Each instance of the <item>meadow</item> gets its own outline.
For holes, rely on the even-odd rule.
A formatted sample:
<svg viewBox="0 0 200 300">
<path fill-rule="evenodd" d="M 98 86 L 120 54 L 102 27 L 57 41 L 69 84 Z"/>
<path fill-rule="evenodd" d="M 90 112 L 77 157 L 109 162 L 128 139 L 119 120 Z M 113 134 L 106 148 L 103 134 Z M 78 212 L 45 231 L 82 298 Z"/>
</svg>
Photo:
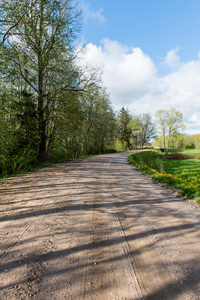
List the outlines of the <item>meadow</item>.
<svg viewBox="0 0 200 300">
<path fill-rule="evenodd" d="M 182 149 L 170 149 L 168 155 L 158 150 L 140 152 L 132 155 L 128 159 L 129 163 L 135 166 L 140 169 L 142 173 L 147 174 L 152 178 L 157 181 L 170 185 L 179 190 L 179 193 L 189 199 L 195 198 L 196 202 L 200 202 L 200 150 Z"/>
</svg>

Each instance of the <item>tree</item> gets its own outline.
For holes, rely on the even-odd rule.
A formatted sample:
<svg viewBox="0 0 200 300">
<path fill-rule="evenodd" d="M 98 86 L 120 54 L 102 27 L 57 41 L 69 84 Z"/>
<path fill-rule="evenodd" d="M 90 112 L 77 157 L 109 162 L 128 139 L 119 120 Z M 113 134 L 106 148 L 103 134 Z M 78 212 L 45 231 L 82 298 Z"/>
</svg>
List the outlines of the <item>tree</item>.
<svg viewBox="0 0 200 300">
<path fill-rule="evenodd" d="M 152 118 L 149 113 L 143 113 L 140 117 L 140 125 L 141 123 L 140 132 L 140 137 L 141 143 L 142 149 L 146 143 L 147 145 L 152 138 L 155 136 L 155 125 L 152 121 Z"/>
<path fill-rule="evenodd" d="M 135 148 L 141 147 L 141 130 L 142 124 L 139 116 L 137 115 L 133 115 L 130 121 L 131 133 L 131 138 L 134 149 Z"/>
<path fill-rule="evenodd" d="M 23 88 L 36 95 L 39 143 L 39 152 L 38 157 L 40 162 L 44 162 L 46 158 L 47 134 L 47 130 L 51 113 L 56 107 L 56 102 L 59 101 L 59 93 L 64 90 L 76 87 L 78 75 L 72 64 L 73 58 L 73 42 L 79 29 L 79 16 L 75 8 L 70 5 L 72 1 L 46 0 L 18 0 L 8 1 L 2 0 L 1 9 L 4 27 L 8 24 L 15 25 L 10 27 L 8 37 L 3 49 L 4 53 L 18 69 L 19 73 L 25 84 Z M 26 9 L 26 14 L 23 13 Z"/>
<path fill-rule="evenodd" d="M 170 108 L 169 110 L 161 110 L 157 111 L 156 115 L 163 137 L 164 149 L 167 153 L 168 152 L 170 139 L 172 134 L 176 132 L 177 133 L 179 129 L 183 129 L 184 127 L 183 121 L 183 117 L 182 113 L 174 108 Z M 165 140 L 167 134 L 167 149 L 166 146 Z"/>
<path fill-rule="evenodd" d="M 153 123 L 151 115 L 148 113 L 142 113 L 144 114 L 136 115 L 132 116 L 130 123 L 131 124 L 132 134 L 131 134 L 133 141 L 134 146 L 137 147 L 143 148 L 145 144 L 147 145 L 154 136 L 155 134 L 155 124 Z"/>
<path fill-rule="evenodd" d="M 117 118 L 118 122 L 118 138 L 123 142 L 125 142 L 127 148 L 129 149 L 131 145 L 131 136 L 132 132 L 131 125 L 130 120 L 131 122 L 131 116 L 128 111 L 123 107 L 122 107 L 118 114 Z"/>
<path fill-rule="evenodd" d="M 167 129 L 168 135 L 167 152 L 168 152 L 169 147 L 169 143 L 171 135 L 175 132 L 178 132 L 179 129 L 183 129 L 184 128 L 183 119 L 183 114 L 179 111 L 174 108 L 170 108 L 167 113 Z"/>
<path fill-rule="evenodd" d="M 163 145 L 165 151 L 166 148 L 166 139 L 167 123 L 167 119 L 168 117 L 167 110 L 159 110 L 156 112 L 156 116 L 160 130 L 162 134 L 163 140 Z"/>
<path fill-rule="evenodd" d="M 104 90 L 102 90 L 99 94 L 97 99 L 96 102 L 96 114 L 93 127 L 91 133 L 93 141 L 94 148 L 94 152 L 97 153 L 102 153 L 108 149 L 106 148 L 112 147 L 114 139 L 115 123 L 115 117 L 112 108 L 111 108 L 108 95 L 106 94 Z"/>
<path fill-rule="evenodd" d="M 77 157 L 84 154 L 103 152 L 113 144 L 115 125 L 115 118 L 106 93 L 100 85 L 99 70 L 89 68 L 77 67 L 74 41 L 79 30 L 79 15 L 76 8 L 72 6 L 73 0 L 0 0 L 0 62 L 1 66 L 0 73 L 1 84 L 0 97 L 0 173 L 13 173 L 13 166 L 20 165 L 20 171 L 23 167 L 21 163 L 26 158 L 26 167 L 29 163 L 34 164 L 47 160 L 56 160 Z"/>
<path fill-rule="evenodd" d="M 12 23 L 8 22 L 7 21 L 4 17 L 4 6 L 1 2 L 0 7 L 0 47 L 3 46 L 3 45 L 9 37 L 11 32 L 15 27 L 19 25 L 22 20 L 23 17 L 26 13 L 26 7 L 24 7 L 24 11 L 21 17 L 16 21 Z"/>
</svg>

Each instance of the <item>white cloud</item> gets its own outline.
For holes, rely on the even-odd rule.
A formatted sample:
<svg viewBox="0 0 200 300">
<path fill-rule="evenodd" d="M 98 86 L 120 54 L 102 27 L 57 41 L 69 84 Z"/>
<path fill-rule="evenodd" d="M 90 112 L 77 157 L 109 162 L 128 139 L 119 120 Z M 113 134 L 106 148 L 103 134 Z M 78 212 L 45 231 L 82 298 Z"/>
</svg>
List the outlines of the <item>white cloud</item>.
<svg viewBox="0 0 200 300">
<path fill-rule="evenodd" d="M 180 58 L 177 53 L 178 53 L 179 49 L 177 46 L 176 48 L 171 50 L 167 52 L 167 55 L 164 61 L 164 63 L 168 66 L 173 69 L 179 67 L 180 67 Z"/>
<path fill-rule="evenodd" d="M 199 85 L 200 79 L 200 60 L 191 61 L 181 65 L 179 69 L 164 77 L 161 81 L 164 88 L 162 91 L 162 100 L 166 102 L 165 106 L 169 105 L 171 107 L 175 107 L 183 113 L 186 124 L 188 130 L 192 130 L 192 129 L 196 130 L 200 133 L 200 83 Z"/>
<path fill-rule="evenodd" d="M 83 17 L 86 23 L 89 19 L 91 19 L 96 20 L 102 24 L 106 22 L 106 17 L 102 14 L 103 10 L 102 8 L 101 10 L 101 8 L 96 11 L 91 10 L 90 4 L 86 2 L 82 1 L 82 6 L 81 4 L 83 15 Z"/>
<path fill-rule="evenodd" d="M 90 43 L 87 45 L 84 60 L 94 65 L 103 65 L 103 71 L 102 78 L 107 91 L 109 92 L 111 101 L 115 110 L 119 110 L 123 106 L 127 107 L 131 110 L 139 113 L 144 112 L 150 112 L 153 116 L 158 109 L 166 109 L 174 107 L 182 112 L 186 125 L 186 132 L 195 133 L 200 132 L 200 60 L 191 61 L 183 64 L 176 56 L 178 49 L 167 53 L 165 61 L 173 68 L 176 66 L 169 74 L 163 77 L 159 77 L 157 68 L 152 60 L 139 48 L 134 48 L 130 49 L 116 41 L 104 39 L 99 47 Z"/>
<path fill-rule="evenodd" d="M 86 54 L 85 59 L 92 64 L 99 64 L 103 66 L 103 80 L 106 87 L 111 96 L 112 102 L 120 106 L 123 102 L 125 106 L 132 104 L 130 103 L 136 100 L 147 92 L 150 88 L 155 79 L 156 75 L 156 68 L 154 64 L 149 57 L 142 52 L 140 48 L 134 48 L 130 50 L 125 46 L 116 41 L 111 41 L 107 39 L 102 41 L 101 46 L 97 47 L 98 46 L 92 44 L 88 44 L 86 48 Z"/>
</svg>

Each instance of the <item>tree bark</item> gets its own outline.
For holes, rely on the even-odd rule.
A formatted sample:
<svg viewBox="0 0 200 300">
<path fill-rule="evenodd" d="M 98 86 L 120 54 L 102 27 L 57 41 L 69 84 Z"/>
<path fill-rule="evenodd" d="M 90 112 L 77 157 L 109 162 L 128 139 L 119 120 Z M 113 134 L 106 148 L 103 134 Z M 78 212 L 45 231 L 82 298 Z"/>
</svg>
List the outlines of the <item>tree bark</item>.
<svg viewBox="0 0 200 300">
<path fill-rule="evenodd" d="M 163 134 L 163 141 L 164 149 L 164 153 L 166 151 L 165 138 L 165 134 Z"/>
<path fill-rule="evenodd" d="M 43 99 L 43 95 L 40 93 L 38 97 L 38 109 L 39 127 L 39 159 L 40 163 L 44 163 L 46 160 L 46 121 L 44 117 Z"/>
</svg>

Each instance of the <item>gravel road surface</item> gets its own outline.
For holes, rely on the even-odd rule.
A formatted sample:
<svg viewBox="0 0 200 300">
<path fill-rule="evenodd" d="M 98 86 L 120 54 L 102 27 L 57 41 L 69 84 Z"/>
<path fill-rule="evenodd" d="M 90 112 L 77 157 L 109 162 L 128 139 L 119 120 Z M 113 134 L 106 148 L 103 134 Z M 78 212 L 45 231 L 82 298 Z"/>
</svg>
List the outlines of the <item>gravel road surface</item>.
<svg viewBox="0 0 200 300">
<path fill-rule="evenodd" d="M 146 299 L 181 299 L 200 299 L 200 209 L 193 201 L 189 202 L 175 196 L 173 192 L 152 181 L 127 163 L 127 158 L 132 152 L 126 152 L 92 157 L 86 159 L 54 165 L 25 175 L 11 178 L 2 182 L 0 186 L 0 299 L 25 299 L 56 300 L 67 299 L 79 300 L 86 299 L 112 300 L 127 299 L 137 300 Z"/>
</svg>

